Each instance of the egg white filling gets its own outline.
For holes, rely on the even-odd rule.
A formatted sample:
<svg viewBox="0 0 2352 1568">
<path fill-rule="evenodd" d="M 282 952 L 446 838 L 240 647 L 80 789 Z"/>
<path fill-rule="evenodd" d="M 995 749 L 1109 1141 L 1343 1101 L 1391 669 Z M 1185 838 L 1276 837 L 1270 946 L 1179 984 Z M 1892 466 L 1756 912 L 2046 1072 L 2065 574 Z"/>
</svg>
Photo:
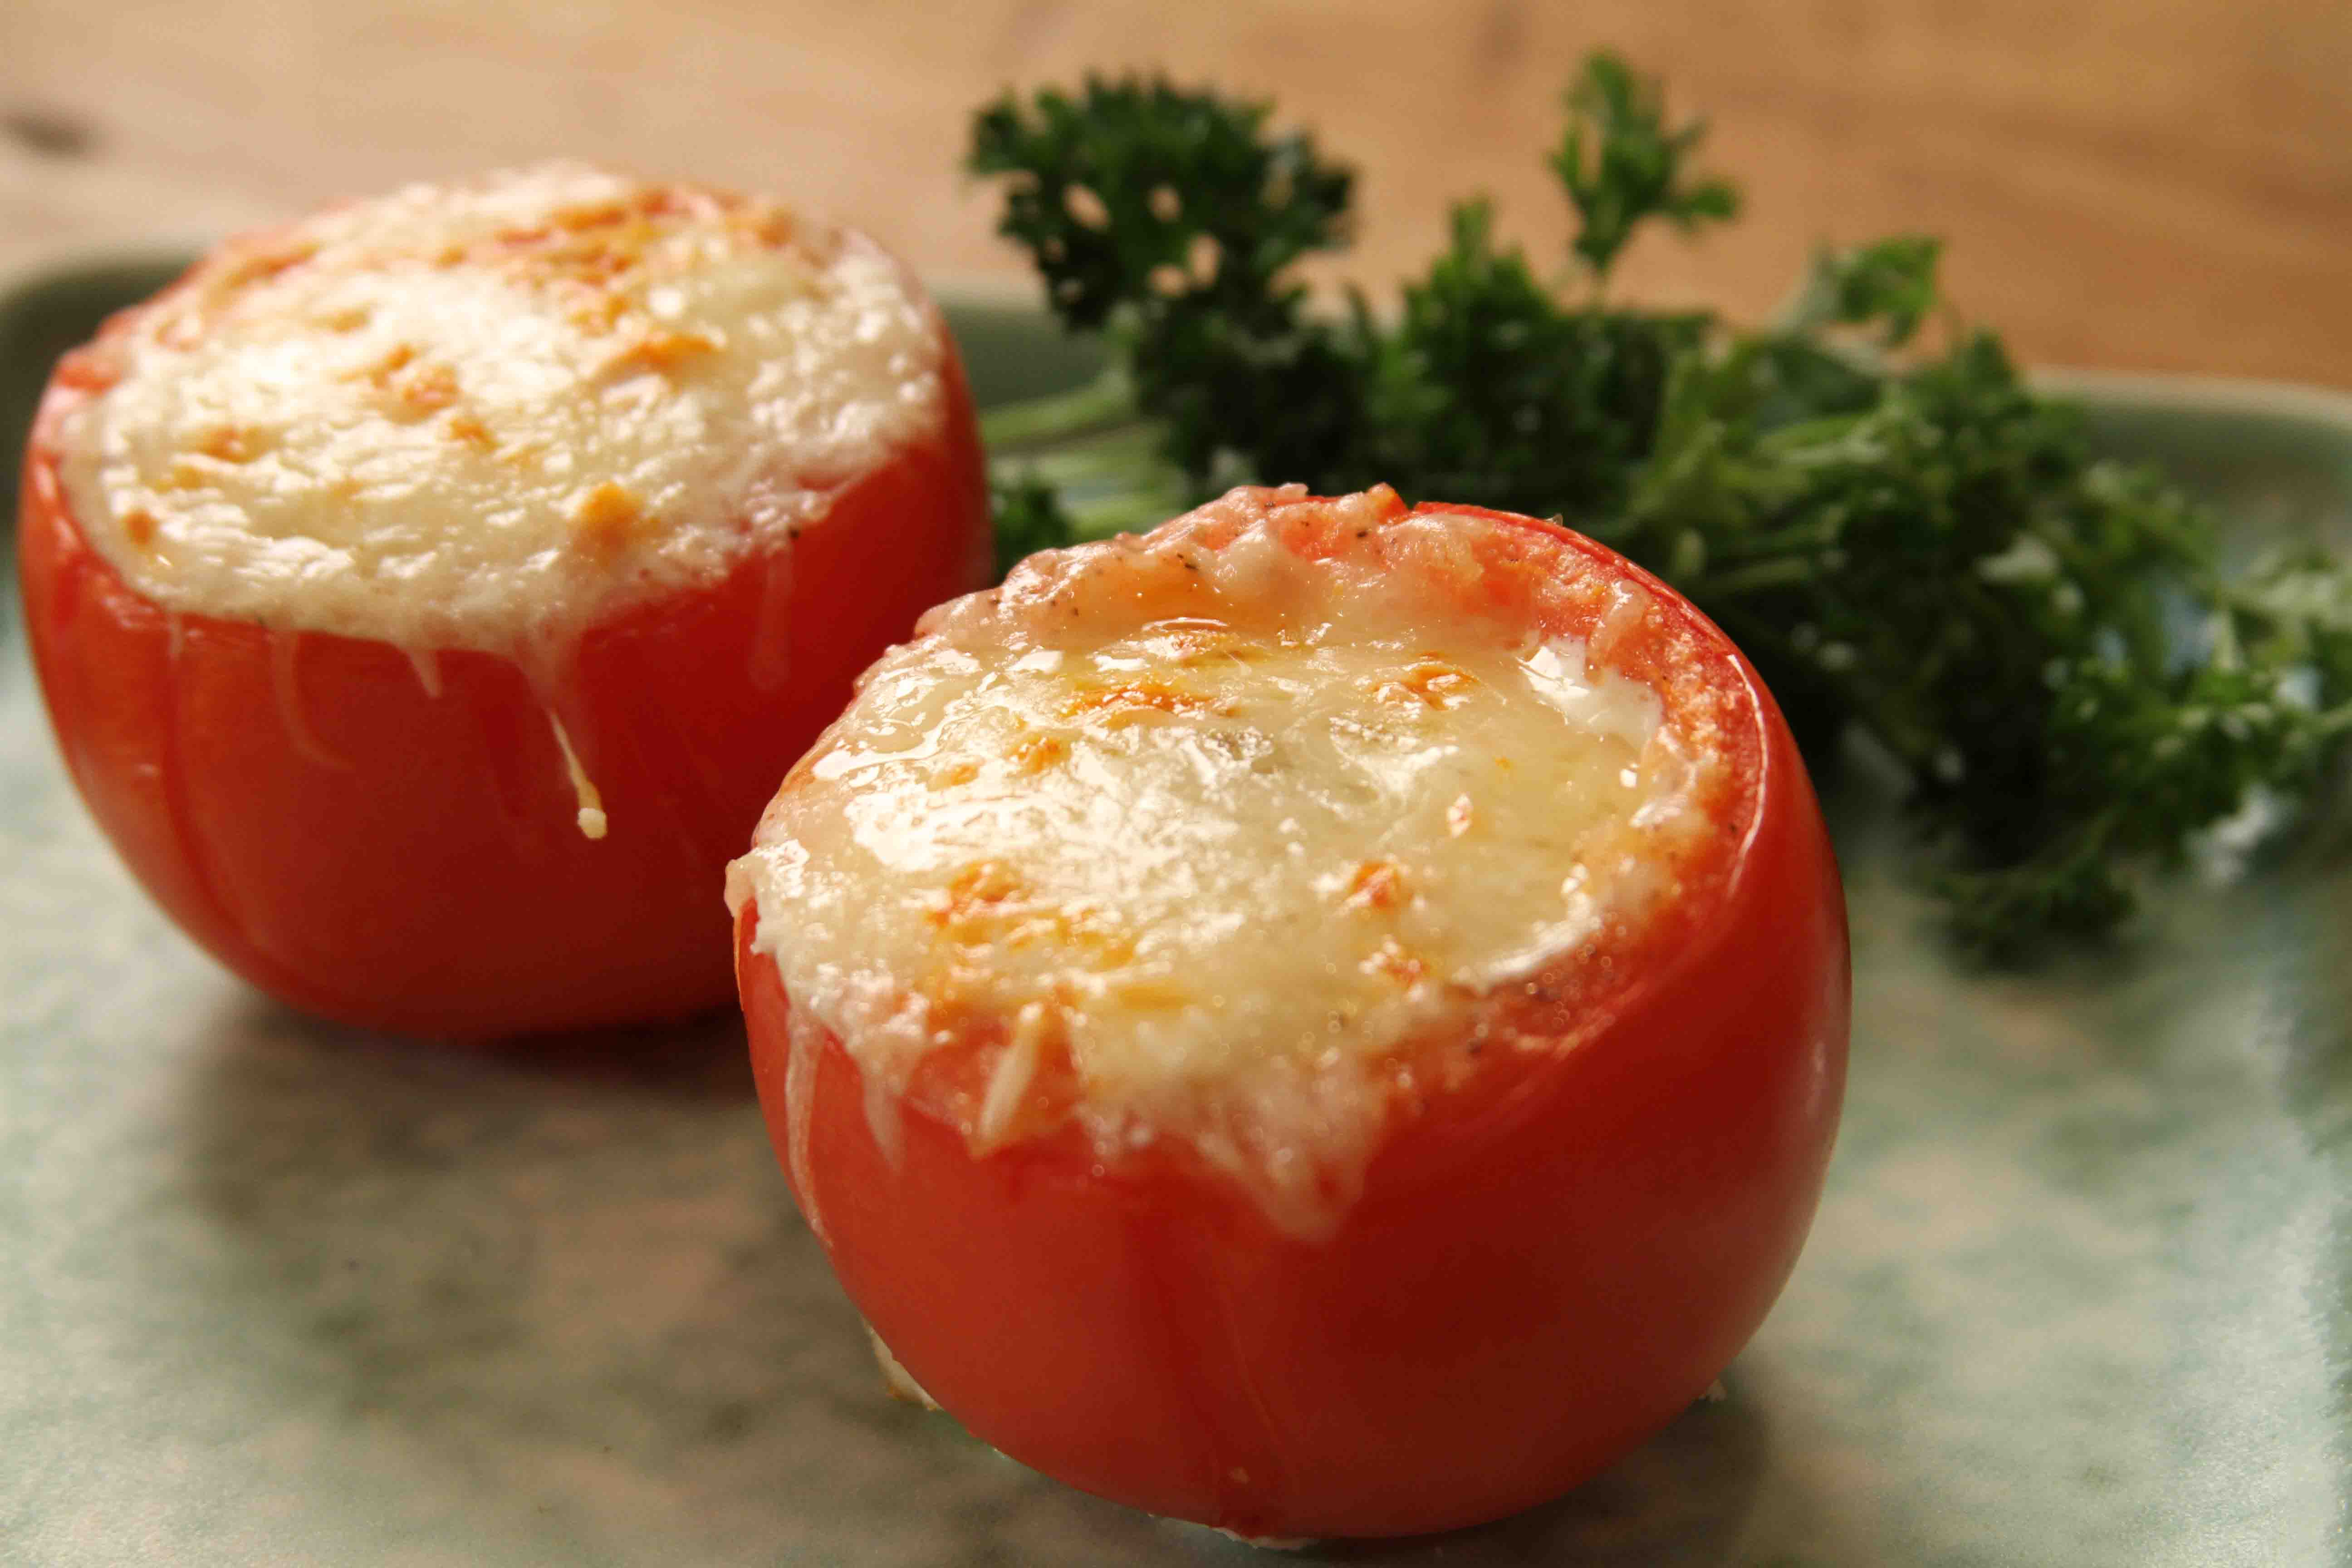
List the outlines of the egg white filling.
<svg viewBox="0 0 2352 1568">
<path fill-rule="evenodd" d="M 1108 1148 L 1177 1131 L 1261 1187 L 1277 1211 L 1311 1225 L 1379 1122 L 1378 1062 L 1463 1013 L 1467 1000 L 1524 977 L 1672 893 L 1677 849 L 1706 824 L 1690 803 L 1708 760 L 1648 686 L 1601 667 L 1577 638 L 1529 639 L 1465 608 L 1463 595 L 1427 571 L 1395 569 L 1396 551 L 1443 552 L 1477 522 L 1456 517 L 1385 522 L 1391 560 L 1303 559 L 1264 528 L 1203 551 L 1181 542 L 1066 555 L 934 616 L 931 637 L 892 651 L 780 794 L 730 881 L 730 901 L 757 900 L 760 950 L 774 956 L 801 1021 L 838 1034 L 873 1084 L 903 1085 L 924 1055 L 978 1026 L 1002 1035 L 972 1134 L 982 1148 L 1011 1135 L 1041 1064 L 1065 1058 L 1084 1091 L 1078 1111 Z"/>
<path fill-rule="evenodd" d="M 908 276 L 862 236 L 804 226 L 775 205 L 565 164 L 540 167 L 457 186 L 420 185 L 228 245 L 95 351 L 111 386 L 73 412 L 61 431 L 62 478 L 81 530 L 134 588 L 168 609 L 389 641 L 411 648 L 467 647 L 509 653 L 533 638 L 559 642 L 611 608 L 662 590 L 709 582 L 822 519 L 832 496 L 942 418 L 943 329 Z"/>
</svg>

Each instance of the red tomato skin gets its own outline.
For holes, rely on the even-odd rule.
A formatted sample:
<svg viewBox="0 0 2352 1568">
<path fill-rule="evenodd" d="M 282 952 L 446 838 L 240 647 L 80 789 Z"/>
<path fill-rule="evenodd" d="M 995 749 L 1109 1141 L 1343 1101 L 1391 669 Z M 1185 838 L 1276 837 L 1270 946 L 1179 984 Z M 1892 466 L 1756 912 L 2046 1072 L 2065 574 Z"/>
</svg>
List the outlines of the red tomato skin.
<svg viewBox="0 0 2352 1568">
<path fill-rule="evenodd" d="M 1793 1268 L 1821 1193 L 1843 1095 L 1850 999 L 1848 940 L 1838 872 L 1810 783 L 1783 720 L 1752 668 L 1732 650 L 1757 714 L 1755 814 L 1722 899 L 1697 930 L 1664 923 L 1644 972 L 1594 1021 L 1537 995 L 1513 1004 L 1517 1025 L 1558 1048 L 1491 1048 L 1469 1080 L 1394 1121 L 1336 1232 L 1314 1241 L 1282 1233 L 1238 1187 L 1168 1139 L 1105 1167 L 1076 1129 L 975 1157 L 961 1131 L 912 1102 L 898 1105 L 895 1160 L 876 1141 L 856 1063 L 828 1033 L 813 1076 L 806 1161 L 830 1258 L 851 1299 L 912 1376 L 973 1433 L 1012 1457 L 1081 1489 L 1141 1509 L 1259 1536 L 1387 1536 L 1444 1530 L 1500 1517 L 1564 1492 L 1638 1445 L 1700 1395 L 1758 1328 Z M 738 967 L 761 1100 L 779 1150 L 789 1148 L 787 995 L 775 963 L 752 950 L 754 910 L 738 919 Z M 1649 574 L 1619 561 L 1625 576 L 1694 619 L 1698 614 Z"/>
<path fill-rule="evenodd" d="M 991 544 L 983 469 L 972 405 L 950 343 L 941 430 L 849 486 L 784 554 L 751 558 L 718 584 L 640 604 L 595 625 L 535 684 L 513 659 L 470 650 L 440 650 L 435 696 L 407 652 L 383 642 L 165 611 L 127 583 L 83 536 L 59 479 L 58 421 L 103 385 L 83 356 L 62 362 L 35 424 L 18 517 L 19 574 L 32 652 L 59 746 L 79 794 L 135 877 L 181 928 L 236 973 L 296 1008 L 362 1027 L 458 1040 L 630 1024 L 722 1006 L 733 992 L 721 882 L 782 773 L 847 700 L 855 676 L 929 605 L 986 582 Z M 605 839 L 586 839 L 550 715 L 559 717 L 610 818 Z"/>
</svg>

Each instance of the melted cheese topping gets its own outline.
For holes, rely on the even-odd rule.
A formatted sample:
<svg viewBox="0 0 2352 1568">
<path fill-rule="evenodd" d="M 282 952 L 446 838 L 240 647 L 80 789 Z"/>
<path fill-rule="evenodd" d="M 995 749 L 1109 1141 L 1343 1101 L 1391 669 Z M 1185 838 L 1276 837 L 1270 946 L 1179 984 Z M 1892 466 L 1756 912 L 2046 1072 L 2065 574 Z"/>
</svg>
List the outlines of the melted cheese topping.
<svg viewBox="0 0 2352 1568">
<path fill-rule="evenodd" d="M 873 1082 L 904 1086 L 923 1057 L 982 1023 L 1002 1040 L 971 1131 L 982 1148 L 1014 1134 L 1034 1079 L 1059 1059 L 1076 1075 L 1084 1115 L 1106 1146 L 1176 1131 L 1256 1184 L 1279 1215 L 1309 1228 L 1346 1185 L 1380 1119 L 1381 1060 L 1464 1019 L 1470 1001 L 1534 973 L 1671 893 L 1676 855 L 1707 818 L 1690 804 L 1706 761 L 1652 688 L 1595 664 L 1581 640 L 1538 639 L 1475 611 L 1457 582 L 1398 561 L 1444 562 L 1476 519 L 1373 520 L 1385 554 L 1306 560 L 1270 526 L 1247 529 L 1208 548 L 1179 531 L 1025 567 L 1003 591 L 935 611 L 929 636 L 884 658 L 849 711 L 793 773 L 730 878 L 731 901 L 758 900 L 760 948 L 774 955 L 795 1006 L 841 1037 Z"/>
<path fill-rule="evenodd" d="M 94 353 L 111 387 L 72 414 L 62 433 L 64 480 L 82 531 L 137 590 L 171 609 L 434 647 L 511 652 L 530 637 L 561 637 L 634 597 L 716 579 L 750 552 L 775 549 L 824 515 L 830 496 L 942 418 L 943 327 L 898 264 L 859 235 L 807 227 L 776 206 L 697 189 L 639 184 L 587 167 L 555 164 L 453 187 L 418 186 L 230 245 L 100 340 Z"/>
</svg>

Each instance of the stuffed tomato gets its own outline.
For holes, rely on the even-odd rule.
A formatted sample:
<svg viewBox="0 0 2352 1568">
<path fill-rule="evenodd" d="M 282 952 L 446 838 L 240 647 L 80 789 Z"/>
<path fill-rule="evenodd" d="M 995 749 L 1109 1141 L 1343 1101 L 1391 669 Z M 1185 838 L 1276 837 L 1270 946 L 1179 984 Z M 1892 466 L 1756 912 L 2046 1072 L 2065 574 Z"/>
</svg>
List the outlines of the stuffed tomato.
<svg viewBox="0 0 2352 1568">
<path fill-rule="evenodd" d="M 802 222 L 774 204 L 562 164 L 394 195 L 231 243 L 60 363 L 32 436 L 18 533 L 22 586 L 35 659 L 63 755 L 80 793 L 138 879 L 187 932 L 247 980 L 299 1007 L 363 1026 L 460 1038 L 625 1023 L 721 1005 L 731 994 L 729 932 L 714 890 L 782 772 L 846 701 L 854 676 L 931 605 L 987 580 L 986 496 L 970 399 L 941 317 L 902 268 L 861 235 Z"/>
<path fill-rule="evenodd" d="M 1644 1438 L 1705 1390 L 1760 1322 L 1792 1268 L 1819 1196 L 1842 1096 L 1850 985 L 1840 883 L 1806 773 L 1770 697 L 1724 636 L 1657 579 L 1563 528 L 1471 509 L 1243 489 L 1144 536 L 1032 557 L 1001 588 L 943 606 L 867 674 L 851 708 L 788 775 L 730 880 L 740 986 L 763 1105 L 795 1197 L 881 1347 L 929 1395 L 1003 1453 L 1099 1496 L 1255 1536 L 1378 1536 L 1458 1527 L 1556 1496 Z"/>
</svg>

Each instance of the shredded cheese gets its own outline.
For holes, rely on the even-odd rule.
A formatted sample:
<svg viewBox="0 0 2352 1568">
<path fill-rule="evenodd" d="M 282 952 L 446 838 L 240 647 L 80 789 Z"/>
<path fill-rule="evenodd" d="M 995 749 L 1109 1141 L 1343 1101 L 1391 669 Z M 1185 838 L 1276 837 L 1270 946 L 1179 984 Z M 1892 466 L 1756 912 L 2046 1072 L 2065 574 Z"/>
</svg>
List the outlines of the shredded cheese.
<svg viewBox="0 0 2352 1568">
<path fill-rule="evenodd" d="M 562 639 L 618 605 L 717 577 L 751 551 L 775 549 L 824 518 L 831 496 L 942 417 L 943 329 L 898 265 L 859 235 L 804 224 L 774 205 L 558 163 L 452 186 L 418 185 L 228 245 L 96 345 L 108 389 L 71 414 L 60 434 L 68 498 L 82 531 L 138 591 L 169 609 L 384 640 L 406 647 L 511 651 L 526 637 Z"/>
<path fill-rule="evenodd" d="M 1257 493 L 1255 522 L 1181 528 L 1025 567 L 1003 590 L 948 605 L 870 672 L 851 709 L 786 781 L 729 885 L 735 907 L 757 900 L 760 947 L 779 963 L 794 1006 L 841 1038 L 872 1082 L 905 1083 L 924 1057 L 980 1029 L 998 1042 L 970 1135 L 982 1152 L 1006 1140 L 1049 1060 L 1066 1060 L 1084 1119 L 1107 1152 L 1173 1133 L 1249 1181 L 1284 1221 L 1310 1229 L 1344 1196 L 1385 1110 L 1384 1061 L 1504 988 L 1674 896 L 1677 858 L 1713 822 L 1694 802 L 1712 762 L 1701 735 L 1653 687 L 1594 662 L 1584 641 L 1498 622 L 1477 607 L 1472 518 L 1403 518 L 1387 497 L 1340 552 L 1313 558 L 1278 527 L 1285 498 Z M 1622 595 L 1595 621 L 1621 639 L 1654 605 Z"/>
</svg>

